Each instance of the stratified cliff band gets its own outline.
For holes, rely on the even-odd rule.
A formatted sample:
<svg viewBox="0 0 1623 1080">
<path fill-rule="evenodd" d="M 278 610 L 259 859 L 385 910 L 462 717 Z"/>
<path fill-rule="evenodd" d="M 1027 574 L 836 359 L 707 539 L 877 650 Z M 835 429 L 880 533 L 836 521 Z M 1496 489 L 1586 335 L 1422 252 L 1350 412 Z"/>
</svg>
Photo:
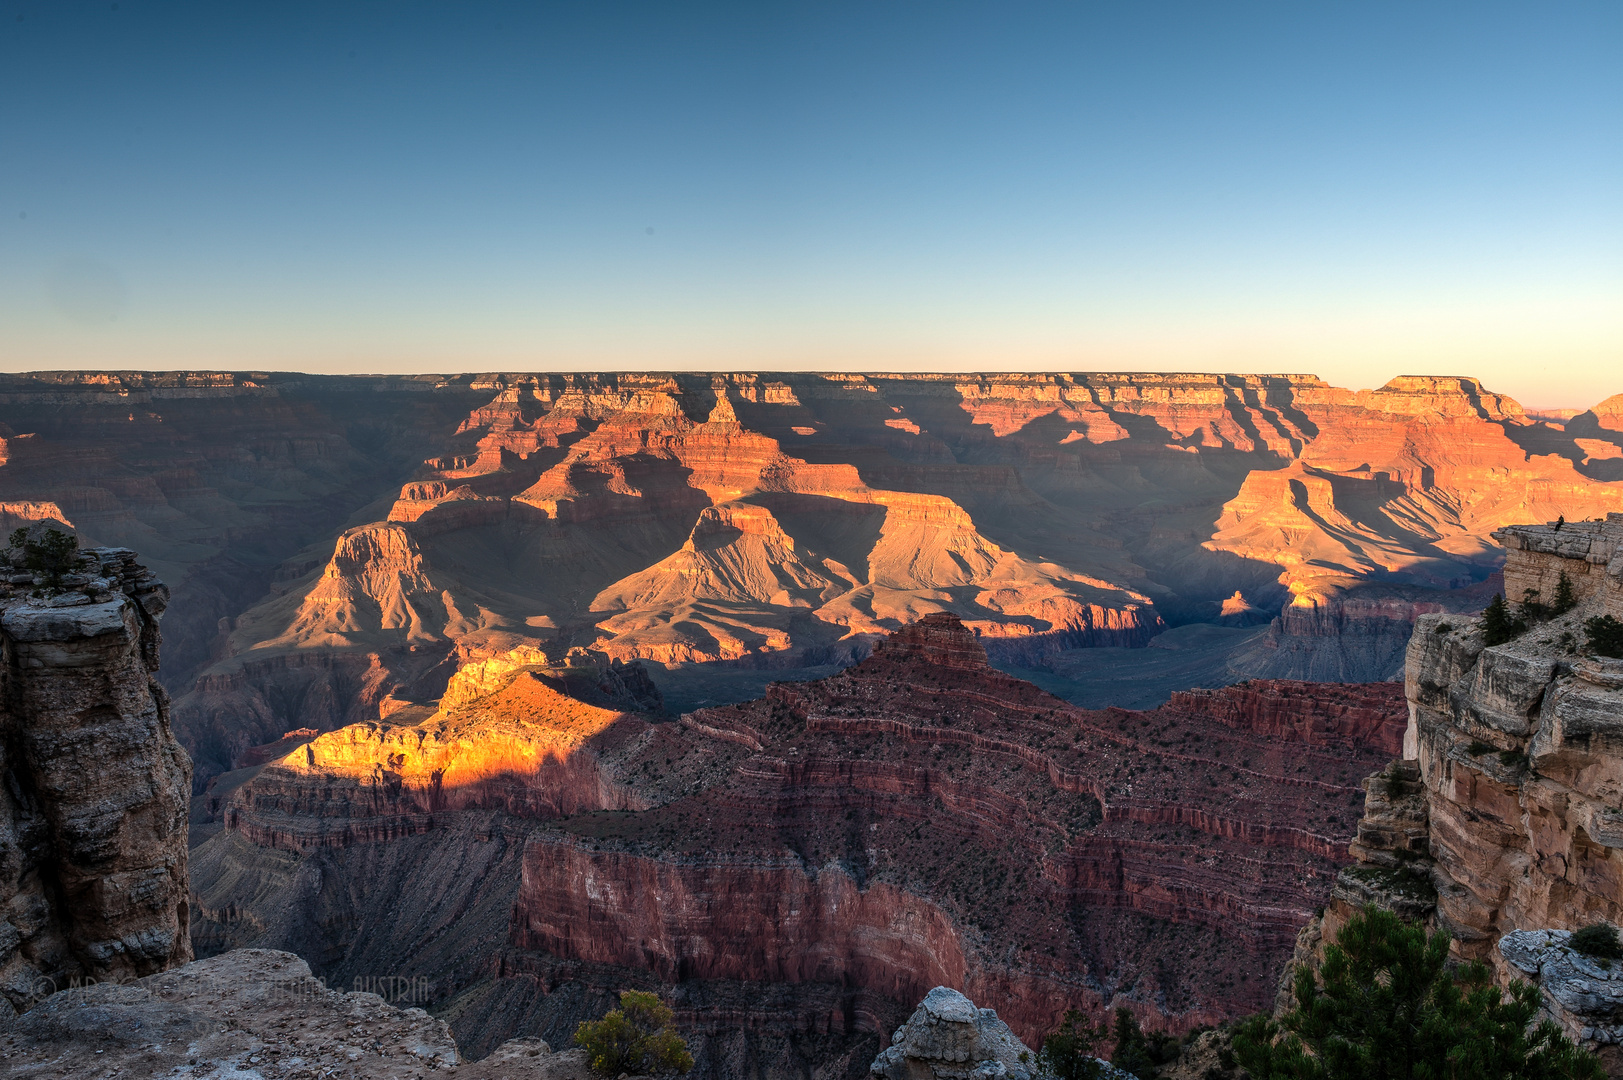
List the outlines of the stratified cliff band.
<svg viewBox="0 0 1623 1080">
<path fill-rule="evenodd" d="M 558 1041 L 626 984 L 672 994 L 705 1076 L 782 1076 L 844 1060 L 866 1067 L 886 1034 L 933 985 L 953 985 L 988 1001 L 1026 1040 L 1038 1040 L 1068 1007 L 1128 1006 L 1153 1025 L 1183 1028 L 1263 1008 L 1299 928 L 1323 904 L 1352 837 L 1364 774 L 1399 749 L 1404 718 L 1399 687 L 1263 682 L 1176 695 L 1162 710 L 1085 712 L 991 668 L 975 635 L 951 615 L 932 614 L 890 636 L 868 660 L 823 681 L 774 684 L 761 701 L 688 713 L 675 723 L 568 697 L 569 669 L 518 667 L 476 690 L 454 681 L 447 708 L 414 723 L 369 723 L 291 740 L 275 759 L 216 784 L 223 827 L 193 852 L 199 949 L 249 945 L 297 949 L 337 981 L 406 965 L 431 983 L 461 1043 L 473 1054 L 521 1031 Z"/>
<path fill-rule="evenodd" d="M 191 764 L 170 731 L 168 697 L 153 677 L 159 659 L 159 623 L 169 592 L 124 549 L 94 549 L 81 553 L 57 580 L 25 568 L 0 567 L 0 643 L 4 649 L 3 694 L 0 698 L 0 995 L 0 1010 L 20 1009 L 76 979 L 117 979 L 146 975 L 192 958 L 188 929 L 186 823 Z"/>
<path fill-rule="evenodd" d="M 0 520 L 66 516 L 89 539 L 135 547 L 177 588 L 168 671 L 177 733 L 196 761 L 198 783 L 247 763 L 243 753 L 301 727 L 325 731 L 433 702 L 462 665 L 538 653 L 557 664 L 579 649 L 600 661 L 643 659 L 677 711 L 758 696 L 773 671 L 813 678 L 865 655 L 879 636 L 934 610 L 953 613 L 978 632 L 993 661 L 1094 705 L 1126 686 L 1088 659 L 1092 646 L 1140 646 L 1171 624 L 1223 624 L 1220 633 L 1168 636 L 1148 667 L 1202 675 L 1147 675 L 1137 703 L 1159 703 L 1168 689 L 1258 676 L 1354 681 L 1397 677 L 1413 619 L 1426 611 L 1480 611 L 1501 556 L 1488 534 L 1503 525 L 1623 510 L 1623 423 L 1615 399 L 1558 427 L 1466 377 L 1405 376 L 1371 392 L 1337 389 L 1312 376 L 1096 373 L 957 375 L 563 373 L 382 377 L 202 372 L 62 372 L 0 377 Z"/>
<path fill-rule="evenodd" d="M 1547 1009 L 1574 1037 L 1600 1049 L 1613 1075 L 1623 1071 L 1623 975 L 1564 948 L 1568 932 L 1596 922 L 1623 923 L 1623 660 L 1586 648 L 1588 620 L 1623 617 L 1623 513 L 1605 519 L 1507 527 L 1495 534 L 1507 551 L 1504 575 L 1507 593 L 1523 602 L 1509 608 L 1527 624 L 1506 641 L 1488 646 L 1482 617 L 1422 615 L 1408 650 L 1406 691 L 1410 712 L 1404 756 L 1367 781 L 1367 810 L 1352 848 L 1361 864 L 1342 873 L 1322 927 L 1310 927 L 1301 956 L 1316 948 L 1319 933 L 1328 941 L 1356 906 L 1371 902 L 1450 931 L 1458 956 L 1492 960 L 1502 975 L 1543 982 Z M 1569 591 L 1571 607 L 1563 611 L 1556 599 Z"/>
</svg>

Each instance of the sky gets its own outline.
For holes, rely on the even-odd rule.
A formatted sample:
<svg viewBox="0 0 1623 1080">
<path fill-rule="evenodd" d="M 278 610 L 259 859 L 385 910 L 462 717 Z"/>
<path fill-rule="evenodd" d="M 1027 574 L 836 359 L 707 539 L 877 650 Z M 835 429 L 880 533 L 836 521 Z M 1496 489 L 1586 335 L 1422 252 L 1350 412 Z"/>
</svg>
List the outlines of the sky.
<svg viewBox="0 0 1623 1080">
<path fill-rule="evenodd" d="M 654 369 L 1305 371 L 1359 389 L 1401 374 L 1469 374 L 1533 407 L 1584 407 L 1623 388 L 1623 3 L 1294 2 L 848 3 L 106 2 L 0 0 L 0 368 L 191 368 L 374 372 Z"/>
</svg>

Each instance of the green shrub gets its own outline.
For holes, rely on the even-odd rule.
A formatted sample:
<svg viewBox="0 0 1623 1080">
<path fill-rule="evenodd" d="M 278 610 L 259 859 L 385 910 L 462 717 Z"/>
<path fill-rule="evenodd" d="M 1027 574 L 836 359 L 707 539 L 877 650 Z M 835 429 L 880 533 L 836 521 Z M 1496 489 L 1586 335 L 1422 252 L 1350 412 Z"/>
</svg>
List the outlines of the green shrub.
<svg viewBox="0 0 1623 1080">
<path fill-rule="evenodd" d="M 1473 740 L 1467 748 L 1467 753 L 1473 757 L 1478 757 L 1493 751 L 1495 749 L 1491 744 L 1478 740 Z"/>
<path fill-rule="evenodd" d="M 1600 656 L 1623 658 L 1623 623 L 1613 616 L 1607 615 L 1590 618 L 1584 622 L 1584 627 L 1588 640 L 1587 644 L 1590 651 Z"/>
<path fill-rule="evenodd" d="M 23 567 L 46 575 L 49 584 L 53 587 L 59 586 L 62 575 L 72 570 L 78 562 L 78 541 L 75 535 L 46 527 L 36 539 L 30 539 L 28 529 L 16 529 L 10 537 L 9 548 L 20 553 Z"/>
<path fill-rule="evenodd" d="M 1599 1080 L 1605 1075 L 1597 1058 L 1569 1041 L 1550 1020 L 1534 1023 L 1542 1003 L 1538 988 L 1517 980 L 1506 991 L 1494 985 L 1487 967 L 1479 961 L 1450 969 L 1447 932 L 1427 936 L 1424 929 L 1370 904 L 1347 922 L 1335 944 L 1328 945 L 1318 981 L 1307 967 L 1297 969 L 1294 988 L 1296 1007 L 1277 1022 L 1264 1013 L 1244 1021 L 1233 1038 L 1237 1059 L 1254 1080 Z"/>
<path fill-rule="evenodd" d="M 643 1074 L 678 1074 L 690 1071 L 694 1063 L 685 1042 L 672 1026 L 673 1011 L 652 992 L 623 991 L 620 995 L 620 1008 L 611 1011 L 600 1021 L 582 1021 L 573 1039 L 587 1051 L 589 1069 L 601 1075 L 618 1078 L 622 1073 Z"/>
<path fill-rule="evenodd" d="M 1551 608 L 1538 600 L 1540 590 L 1528 588 L 1524 590 L 1523 601 L 1519 606 L 1518 621 L 1524 629 L 1530 623 L 1544 621 L 1552 615 Z"/>
<path fill-rule="evenodd" d="M 1596 923 L 1582 928 L 1574 932 L 1568 943 L 1575 951 L 1588 956 L 1607 959 L 1623 959 L 1623 942 L 1620 942 L 1617 929 L 1606 923 Z"/>
</svg>

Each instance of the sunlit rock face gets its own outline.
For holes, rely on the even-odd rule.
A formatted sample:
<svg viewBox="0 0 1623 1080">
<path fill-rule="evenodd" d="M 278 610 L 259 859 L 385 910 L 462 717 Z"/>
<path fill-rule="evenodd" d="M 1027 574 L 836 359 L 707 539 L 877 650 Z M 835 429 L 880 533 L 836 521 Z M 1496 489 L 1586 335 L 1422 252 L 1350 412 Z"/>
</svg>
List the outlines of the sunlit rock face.
<svg viewBox="0 0 1623 1080">
<path fill-rule="evenodd" d="M 43 995 L 75 980 L 136 978 L 192 958 L 188 936 L 186 818 L 191 765 L 170 731 L 168 697 L 155 681 L 160 642 L 158 624 L 169 597 L 168 589 L 123 549 L 89 549 L 57 583 L 0 560 L 0 642 L 4 655 L 4 692 L 0 706 L 0 942 L 0 1014 L 27 1007 Z"/>
<path fill-rule="evenodd" d="M 1354 681 L 1393 677 L 1411 621 L 1426 610 L 1468 610 L 1484 598 L 1453 594 L 1486 578 L 1501 557 L 1487 533 L 1504 524 L 1621 509 L 1623 444 L 1613 400 L 1556 428 L 1467 378 L 1406 378 L 1357 394 L 1308 376 L 1077 374 L 1022 375 L 581 374 L 326 378 L 258 373 L 53 373 L 0 379 L 0 518 L 71 520 L 89 539 L 137 546 L 178 592 L 167 673 L 178 735 L 196 759 L 199 786 L 289 730 L 386 719 L 406 706 L 433 706 L 456 670 L 521 650 L 656 662 L 681 701 L 714 699 L 712 672 L 729 668 L 822 669 L 862 658 L 880 636 L 935 610 L 958 615 L 1003 667 L 1045 668 L 1075 647 L 1142 644 L 1169 622 L 1278 623 L 1229 665 L 1244 675 Z"/>
<path fill-rule="evenodd" d="M 760 702 L 700 710 L 674 721 L 588 706 L 547 683 L 549 669 L 515 668 L 500 686 L 416 722 L 358 724 L 302 742 L 241 780 L 223 802 L 224 828 L 193 852 L 198 924 L 209 951 L 240 945 L 294 948 L 336 979 L 416 963 L 436 982 L 460 1044 L 474 1054 L 523 1029 L 555 1039 L 629 983 L 662 988 L 697 1037 L 701 1076 L 726 1076 L 765 1055 L 759 1075 L 777 1076 L 841 1061 L 865 1066 L 914 1003 L 939 984 L 993 1001 L 1020 1039 L 1040 1040 L 1068 1007 L 1128 1006 L 1154 1026 L 1180 1028 L 1256 1010 L 1271 998 L 1277 970 L 1347 857 L 1362 794 L 1357 781 L 1399 747 L 1406 716 L 1397 685 L 1329 686 L 1270 680 L 1179 695 L 1157 712 L 1083 711 L 990 667 L 979 639 L 955 617 L 937 612 L 888 636 L 865 661 L 825 681 L 774 684 Z"/>
<path fill-rule="evenodd" d="M 521 669 L 495 692 L 412 725 L 379 722 L 348 726 L 310 739 L 280 758 L 267 763 L 225 809 L 226 825 L 261 846 L 293 849 L 383 840 L 430 828 L 435 813 L 471 809 L 497 810 L 520 817 L 555 818 L 588 809 L 637 807 L 641 798 L 604 777 L 586 747 L 627 714 L 571 699 L 544 675 Z"/>
</svg>

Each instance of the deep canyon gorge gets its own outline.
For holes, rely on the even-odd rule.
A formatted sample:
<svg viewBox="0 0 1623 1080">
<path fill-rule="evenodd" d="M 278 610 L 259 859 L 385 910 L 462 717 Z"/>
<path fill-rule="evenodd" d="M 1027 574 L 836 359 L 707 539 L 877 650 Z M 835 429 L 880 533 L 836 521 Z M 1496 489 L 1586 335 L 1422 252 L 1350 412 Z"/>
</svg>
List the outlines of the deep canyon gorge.
<svg viewBox="0 0 1623 1080">
<path fill-rule="evenodd" d="M 1553 423 L 1466 378 L 1404 377 L 1374 391 L 1344 391 L 1309 376 L 672 374 L 330 377 L 253 373 L 50 373 L 0 378 L 0 507 L 7 529 L 56 521 L 95 551 L 60 607 L 17 571 L 4 610 L 9 798 L 4 994 L 23 1009 L 38 978 L 147 976 L 191 958 L 294 954 L 335 987 L 404 974 L 434 988 L 427 1006 L 467 1058 L 540 1034 L 555 1047 L 629 986 L 671 999 L 704 1077 L 859 1076 L 934 985 L 961 989 L 1033 1046 L 1068 1007 L 1131 1009 L 1147 1027 L 1181 1031 L 1272 1007 L 1286 962 L 1311 958 L 1356 904 L 1372 899 L 1452 930 L 1461 956 L 1495 957 L 1502 936 L 1617 918 L 1616 664 L 1567 649 L 1579 617 L 1619 609 L 1623 395 Z M 1555 595 L 1561 574 L 1578 588 L 1578 611 L 1509 645 L 1483 646 L 1477 616 L 1493 593 Z M 122 789 L 76 792 L 41 734 L 48 714 L 70 749 L 109 739 L 130 747 Z M 60 904 L 61 890 L 98 873 L 144 881 Z M 141 838 L 106 839 L 112 797 Z M 1565 1023 L 1599 1045 L 1596 1018 Z"/>
</svg>

